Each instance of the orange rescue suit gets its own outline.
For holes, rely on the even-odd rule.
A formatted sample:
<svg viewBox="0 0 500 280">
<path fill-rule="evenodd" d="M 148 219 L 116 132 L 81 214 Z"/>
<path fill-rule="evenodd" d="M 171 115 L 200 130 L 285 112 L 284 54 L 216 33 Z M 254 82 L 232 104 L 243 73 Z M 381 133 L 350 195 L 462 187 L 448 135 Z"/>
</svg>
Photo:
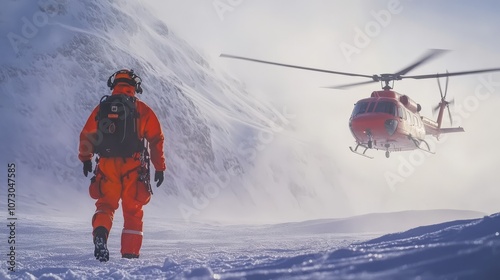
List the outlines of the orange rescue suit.
<svg viewBox="0 0 500 280">
<path fill-rule="evenodd" d="M 143 214 L 143 206 L 148 201 L 137 200 L 139 170 L 140 164 L 138 152 L 132 158 L 99 158 L 97 177 L 100 182 L 100 196 L 95 203 L 96 211 L 92 219 L 93 230 L 102 225 L 110 232 L 115 211 L 118 207 L 121 198 L 124 218 L 124 225 L 121 240 L 121 253 L 138 255 L 142 244 Z M 136 103 L 138 115 L 138 129 L 139 139 L 146 139 L 149 143 L 152 163 L 156 171 L 165 171 L 166 167 L 163 148 L 164 138 L 160 124 L 157 117 L 150 107 L 138 99 Z M 89 117 L 80 135 L 79 158 L 82 162 L 93 159 L 93 148 L 92 139 L 97 139 L 97 125 L 96 116 L 100 106 L 96 106 Z M 121 83 L 114 87 L 112 94 L 125 94 L 133 97 L 136 89 L 132 86 Z"/>
</svg>

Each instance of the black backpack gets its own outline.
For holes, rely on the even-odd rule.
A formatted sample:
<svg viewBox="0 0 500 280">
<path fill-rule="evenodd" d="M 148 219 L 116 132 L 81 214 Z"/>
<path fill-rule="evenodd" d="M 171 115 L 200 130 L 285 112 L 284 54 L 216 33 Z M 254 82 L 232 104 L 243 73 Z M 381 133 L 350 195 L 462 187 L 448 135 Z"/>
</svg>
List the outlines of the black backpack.
<svg viewBox="0 0 500 280">
<path fill-rule="evenodd" d="M 94 147 L 94 151 L 101 157 L 107 158 L 112 157 L 120 157 L 127 158 L 132 156 L 133 154 L 142 150 L 142 143 L 138 135 L 137 120 L 139 116 L 136 107 L 136 98 L 122 94 L 103 96 L 100 101 L 98 112 L 96 117 L 97 125 L 97 143 Z"/>
</svg>

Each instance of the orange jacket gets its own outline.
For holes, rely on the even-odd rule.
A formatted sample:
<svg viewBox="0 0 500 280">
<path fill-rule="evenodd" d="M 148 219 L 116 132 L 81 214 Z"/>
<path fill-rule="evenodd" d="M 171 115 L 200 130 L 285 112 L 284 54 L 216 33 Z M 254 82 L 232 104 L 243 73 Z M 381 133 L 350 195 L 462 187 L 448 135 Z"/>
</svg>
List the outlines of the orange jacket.
<svg viewBox="0 0 500 280">
<path fill-rule="evenodd" d="M 163 149 L 164 137 L 160 124 L 156 115 L 148 105 L 137 99 L 136 104 L 139 115 L 138 124 L 139 140 L 144 138 L 150 143 L 151 160 L 156 171 L 162 171 L 166 170 L 165 158 Z M 97 125 L 96 116 L 98 112 L 99 106 L 96 106 L 89 117 L 80 134 L 79 155 L 79 159 L 83 162 L 92 159 L 94 152 L 94 146 L 92 143 L 92 139 L 96 139 L 97 131 Z M 125 94 L 133 97 L 135 93 L 135 87 L 126 84 L 120 83 L 114 87 L 112 94 Z"/>
</svg>

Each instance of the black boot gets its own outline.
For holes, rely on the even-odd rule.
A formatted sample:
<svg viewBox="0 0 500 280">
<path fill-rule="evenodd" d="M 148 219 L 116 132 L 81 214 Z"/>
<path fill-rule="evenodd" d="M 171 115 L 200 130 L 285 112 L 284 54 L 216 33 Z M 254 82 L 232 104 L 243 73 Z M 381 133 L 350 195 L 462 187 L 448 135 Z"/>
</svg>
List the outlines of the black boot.
<svg viewBox="0 0 500 280">
<path fill-rule="evenodd" d="M 123 258 L 131 259 L 138 258 L 139 258 L 139 255 L 133 254 L 123 254 L 122 257 Z"/>
<path fill-rule="evenodd" d="M 101 262 L 105 262 L 109 260 L 109 252 L 107 246 L 107 241 L 108 233 L 107 229 L 101 226 L 100 226 L 95 229 L 93 233 L 94 237 L 94 243 L 95 247 L 94 256 Z"/>
</svg>

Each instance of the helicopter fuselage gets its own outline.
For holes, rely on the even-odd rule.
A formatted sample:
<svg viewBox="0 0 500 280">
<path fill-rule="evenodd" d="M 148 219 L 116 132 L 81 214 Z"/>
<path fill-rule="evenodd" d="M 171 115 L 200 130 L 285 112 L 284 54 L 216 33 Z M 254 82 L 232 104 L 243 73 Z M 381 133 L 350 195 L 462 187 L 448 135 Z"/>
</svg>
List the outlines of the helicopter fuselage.
<svg viewBox="0 0 500 280">
<path fill-rule="evenodd" d="M 365 154 L 368 149 L 382 149 L 386 151 L 386 158 L 394 151 L 403 151 L 420 149 L 433 154 L 428 144 L 425 140 L 426 135 L 431 135 L 437 138 L 444 133 L 464 132 L 463 127 L 456 127 L 442 128 L 443 113 L 447 109 L 451 125 L 453 125 L 452 115 L 449 106 L 454 100 L 447 101 L 446 97 L 449 77 L 500 71 L 500 68 L 495 68 L 467 71 L 414 75 L 408 75 L 409 72 L 423 64 L 443 54 L 447 50 L 431 49 L 421 58 L 399 71 L 394 73 L 377 74 L 371 75 L 356 73 L 344 72 L 282 63 L 221 53 L 220 57 L 243 60 L 271 65 L 345 76 L 357 77 L 368 79 L 362 82 L 352 83 L 328 87 L 334 89 L 346 89 L 351 87 L 380 82 L 383 90 L 373 92 L 369 98 L 359 100 L 356 104 L 349 120 L 349 128 L 357 143 L 355 148 L 349 147 L 351 151 L 369 158 L 374 158 Z M 413 101 L 406 95 L 402 95 L 392 90 L 394 82 L 405 79 L 414 79 L 419 80 L 437 78 L 441 100 L 435 110 L 439 110 L 438 119 L 434 121 L 420 115 L 421 106 Z M 441 77 L 446 77 L 446 82 L 444 92 L 439 81 Z M 357 151 L 360 147 L 364 148 L 363 152 Z M 422 142 L 426 145 L 421 147 Z"/>
<path fill-rule="evenodd" d="M 358 145 L 365 147 L 384 150 L 388 152 L 412 150 L 419 148 L 420 142 L 424 140 L 426 133 L 425 126 L 419 113 L 421 107 L 406 96 L 391 90 L 383 90 L 381 91 L 374 91 L 369 98 L 361 99 L 356 103 L 349 121 L 349 127 Z"/>
</svg>

